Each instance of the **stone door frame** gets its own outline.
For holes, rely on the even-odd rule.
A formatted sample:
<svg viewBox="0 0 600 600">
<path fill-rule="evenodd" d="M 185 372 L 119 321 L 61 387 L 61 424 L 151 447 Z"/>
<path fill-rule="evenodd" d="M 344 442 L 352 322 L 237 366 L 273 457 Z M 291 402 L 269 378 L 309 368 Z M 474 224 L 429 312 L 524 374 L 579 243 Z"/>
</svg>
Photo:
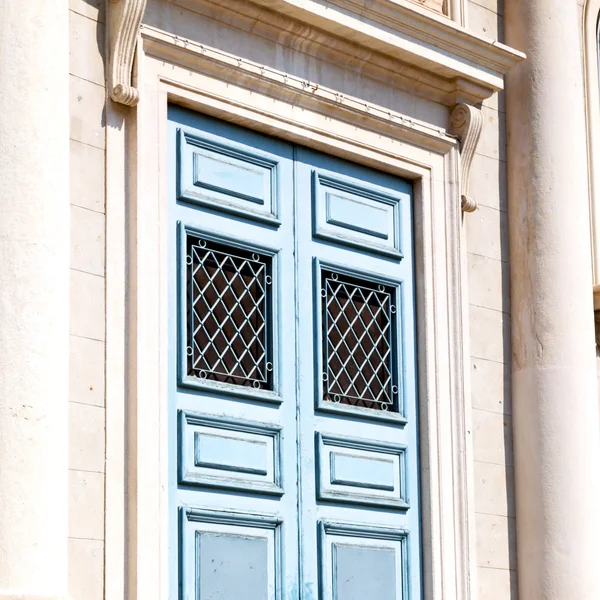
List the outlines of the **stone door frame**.
<svg viewBox="0 0 600 600">
<path fill-rule="evenodd" d="M 460 161 L 458 140 L 446 131 L 365 102 L 189 40 L 181 40 L 143 24 L 137 52 L 136 82 L 142 99 L 135 110 L 111 103 L 107 116 L 107 458 L 105 598 L 167 600 L 169 579 L 167 453 L 167 360 L 167 184 L 167 106 L 170 102 L 414 181 L 417 315 L 420 413 L 424 596 L 426 600 L 465 600 L 473 596 L 475 567 L 472 456 L 468 351 L 465 240 L 460 194 Z"/>
</svg>

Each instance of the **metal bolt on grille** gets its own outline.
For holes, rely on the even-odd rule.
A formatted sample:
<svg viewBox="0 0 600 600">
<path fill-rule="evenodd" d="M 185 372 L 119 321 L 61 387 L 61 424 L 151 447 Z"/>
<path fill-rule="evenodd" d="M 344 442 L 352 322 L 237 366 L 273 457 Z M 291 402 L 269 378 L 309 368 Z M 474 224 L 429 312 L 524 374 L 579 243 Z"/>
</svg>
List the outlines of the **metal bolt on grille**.
<svg viewBox="0 0 600 600">
<path fill-rule="evenodd" d="M 190 238 L 187 251 L 188 313 L 188 336 L 187 340 L 188 374 L 197 378 L 228 383 L 262 389 L 272 389 L 272 371 L 269 316 L 272 278 L 270 257 L 198 238 Z"/>
<path fill-rule="evenodd" d="M 394 288 L 324 270 L 322 277 L 323 367 L 324 400 L 385 411 L 397 411 L 398 388 L 394 380 L 394 325 L 396 309 L 394 302 L 395 293 Z"/>
</svg>

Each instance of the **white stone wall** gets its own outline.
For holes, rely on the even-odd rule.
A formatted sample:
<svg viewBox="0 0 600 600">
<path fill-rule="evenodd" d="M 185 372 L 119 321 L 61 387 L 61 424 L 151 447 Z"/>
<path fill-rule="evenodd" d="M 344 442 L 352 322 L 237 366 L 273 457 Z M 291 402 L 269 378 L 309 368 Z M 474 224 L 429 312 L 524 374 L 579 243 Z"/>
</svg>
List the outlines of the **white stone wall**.
<svg viewBox="0 0 600 600">
<path fill-rule="evenodd" d="M 105 215 L 105 133 L 104 129 L 105 85 L 104 53 L 105 49 L 105 0 L 70 0 L 70 140 L 71 162 L 70 200 L 71 206 L 71 273 L 70 376 L 70 451 L 69 588 L 71 600 L 102 600 L 104 593 L 104 523 L 105 405 L 104 382 L 105 332 Z"/>
<path fill-rule="evenodd" d="M 485 125 L 473 164 L 471 193 L 480 205 L 476 213 L 466 216 L 467 233 L 471 361 L 471 379 L 474 461 L 478 591 L 480 600 L 517 600 L 514 485 L 511 419 L 511 403 L 510 298 L 507 223 L 505 112 L 503 94 L 499 93 L 484 103 Z M 478 0 L 469 2 L 468 20 L 470 30 L 503 42 L 502 0 Z"/>
<path fill-rule="evenodd" d="M 105 419 L 104 374 L 105 336 L 104 268 L 105 250 L 105 153 L 105 77 L 104 73 L 105 19 L 104 0 L 71 0 L 71 214 L 72 218 L 71 253 L 72 316 L 71 323 L 70 460 L 70 592 L 73 600 L 100 600 L 103 596 Z M 471 195 L 480 203 L 476 213 L 465 216 L 467 233 L 472 396 L 478 591 L 480 600 L 517 600 L 510 386 L 510 306 L 507 221 L 505 128 L 503 95 L 497 95 L 484 103 L 485 129 L 473 165 Z M 235 35 L 240 48 L 246 48 L 251 59 L 261 59 L 279 69 L 292 68 L 296 73 L 356 96 L 367 90 L 369 100 L 438 125 L 447 125 L 448 109 L 432 102 L 414 99 L 408 93 L 389 89 L 386 81 L 362 80 L 359 75 L 345 73 L 343 68 L 297 54 L 282 56 L 276 44 L 262 40 L 259 48 L 250 48 L 251 36 L 236 30 Z M 475 32 L 502 41 L 502 0 L 469 1 L 469 27 Z M 221 23 L 210 23 L 196 16 L 184 19 L 188 30 L 181 32 L 218 46 L 229 29 Z M 157 26 L 171 21 L 168 2 L 150 2 L 145 20 Z"/>
</svg>

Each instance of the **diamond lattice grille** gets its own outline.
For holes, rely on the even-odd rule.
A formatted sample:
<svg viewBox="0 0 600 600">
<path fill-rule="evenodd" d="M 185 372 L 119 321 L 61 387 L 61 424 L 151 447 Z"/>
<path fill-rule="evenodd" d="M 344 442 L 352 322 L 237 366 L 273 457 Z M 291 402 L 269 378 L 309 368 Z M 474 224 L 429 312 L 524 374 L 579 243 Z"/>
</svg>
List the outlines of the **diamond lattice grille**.
<svg viewBox="0 0 600 600">
<path fill-rule="evenodd" d="M 394 288 L 363 281 L 327 270 L 323 273 L 321 290 L 322 300 L 324 371 L 324 400 L 381 410 L 394 410 L 396 406 L 397 387 L 393 376 L 394 347 L 394 321 L 396 309 L 394 303 Z"/>
<path fill-rule="evenodd" d="M 188 374 L 199 378 L 263 389 L 271 389 L 271 374 L 273 367 L 270 357 L 270 337 L 268 313 L 270 304 L 271 272 L 271 258 L 256 253 L 228 247 L 214 242 L 195 238 L 188 244 L 187 269 L 189 297 L 188 320 Z"/>
</svg>

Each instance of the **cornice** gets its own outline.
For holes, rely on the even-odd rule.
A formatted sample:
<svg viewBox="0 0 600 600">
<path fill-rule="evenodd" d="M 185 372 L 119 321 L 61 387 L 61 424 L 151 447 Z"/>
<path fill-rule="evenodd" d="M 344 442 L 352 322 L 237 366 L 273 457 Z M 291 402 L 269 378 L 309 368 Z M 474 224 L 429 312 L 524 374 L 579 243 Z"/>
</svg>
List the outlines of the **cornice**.
<svg viewBox="0 0 600 600">
<path fill-rule="evenodd" d="M 503 77 L 508 71 L 525 58 L 524 54 L 501 43 L 473 34 L 450 19 L 414 4 L 408 0 L 252 0 L 255 4 L 286 15 L 318 29 L 332 36 L 340 37 L 359 46 L 394 58 L 407 65 L 455 83 L 456 93 L 454 104 L 461 102 L 477 103 L 503 88 Z"/>
<path fill-rule="evenodd" d="M 469 184 L 471 168 L 474 155 L 482 132 L 484 120 L 482 111 L 472 106 L 465 104 L 459 104 L 454 109 L 451 116 L 450 131 L 459 138 L 460 142 L 461 164 L 461 179 L 460 183 L 461 201 L 461 207 L 464 212 L 474 212 L 477 208 L 477 201 L 469 195 Z"/>
<path fill-rule="evenodd" d="M 115 101 L 130 106 L 135 106 L 139 99 L 139 92 L 132 84 L 132 72 L 136 43 L 146 4 L 146 0 L 109 0 L 108 4 L 109 20 L 109 88 L 110 97 Z"/>
<path fill-rule="evenodd" d="M 141 36 L 145 53 L 153 57 L 197 72 L 209 74 L 221 79 L 225 78 L 248 89 L 256 90 L 276 98 L 286 97 L 294 105 L 317 111 L 348 122 L 358 122 L 372 130 L 391 136 L 432 152 L 445 154 L 457 146 L 456 138 L 440 128 L 369 102 L 343 94 L 315 83 L 196 42 L 192 40 L 179 38 L 159 29 L 142 24 Z"/>
<path fill-rule="evenodd" d="M 397 69 L 406 80 L 413 80 L 418 87 L 423 87 L 423 77 L 427 78 L 429 87 L 439 87 L 440 93 L 438 100 L 450 106 L 462 102 L 474 104 L 503 88 L 503 76 L 525 56 L 521 53 L 497 42 L 473 34 L 447 17 L 421 7 L 408 0 L 253 0 L 254 5 L 264 8 L 266 20 L 274 12 L 301 22 L 321 32 L 321 44 L 326 43 L 327 37 L 345 40 L 362 51 L 370 51 L 398 62 Z M 146 0 L 109 0 L 109 89 L 112 100 L 131 106 L 137 104 L 139 95 L 131 80 L 135 49 L 139 30 L 146 5 Z M 201 4 L 204 0 L 184 0 L 187 5 Z"/>
</svg>

